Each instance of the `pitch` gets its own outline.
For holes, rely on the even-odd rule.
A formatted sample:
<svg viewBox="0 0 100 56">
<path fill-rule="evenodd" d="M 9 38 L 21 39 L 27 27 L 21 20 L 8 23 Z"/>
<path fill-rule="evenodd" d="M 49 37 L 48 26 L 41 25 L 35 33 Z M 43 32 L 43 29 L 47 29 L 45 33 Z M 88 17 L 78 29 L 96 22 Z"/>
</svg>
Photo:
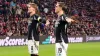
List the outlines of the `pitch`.
<svg viewBox="0 0 100 56">
<path fill-rule="evenodd" d="M 100 56 L 100 42 L 90 42 L 88 43 L 77 43 L 69 44 L 68 52 L 68 56 Z M 27 49 L 27 46 L 12 46 L 8 47 L 0 47 L 0 56 L 29 56 Z M 50 45 L 52 44 L 48 45 L 40 45 L 39 51 L 40 49 L 39 56 L 55 56 L 55 48 L 54 44 Z"/>
</svg>

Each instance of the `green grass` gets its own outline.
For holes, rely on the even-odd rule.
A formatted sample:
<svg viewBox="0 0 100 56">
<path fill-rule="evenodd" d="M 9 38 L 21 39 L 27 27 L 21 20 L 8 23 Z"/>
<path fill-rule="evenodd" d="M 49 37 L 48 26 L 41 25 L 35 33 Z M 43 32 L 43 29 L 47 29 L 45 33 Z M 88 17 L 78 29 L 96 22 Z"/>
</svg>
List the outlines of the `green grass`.
<svg viewBox="0 0 100 56">
<path fill-rule="evenodd" d="M 90 43 L 79 43 L 69 44 L 68 52 L 68 56 L 100 56 L 100 42 L 92 42 Z M 27 46 L 15 46 L 11 47 L 0 47 L 0 56 L 29 56 L 27 49 Z M 40 45 L 40 47 L 39 56 L 55 56 L 55 46 L 53 45 Z"/>
</svg>

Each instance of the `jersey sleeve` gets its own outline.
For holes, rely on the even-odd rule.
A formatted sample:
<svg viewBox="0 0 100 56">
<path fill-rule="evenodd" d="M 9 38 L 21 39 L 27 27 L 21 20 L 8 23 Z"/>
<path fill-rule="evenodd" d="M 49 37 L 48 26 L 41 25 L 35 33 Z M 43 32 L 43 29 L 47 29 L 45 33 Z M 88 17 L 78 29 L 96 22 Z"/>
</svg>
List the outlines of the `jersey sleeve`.
<svg viewBox="0 0 100 56">
<path fill-rule="evenodd" d="M 38 15 L 34 15 L 33 17 L 33 21 L 37 21 L 39 23 L 46 23 L 46 20 Z"/>
<path fill-rule="evenodd" d="M 61 16 L 61 21 L 66 21 L 66 17 L 65 16 Z"/>
<path fill-rule="evenodd" d="M 46 21 L 44 18 L 40 17 L 38 17 L 38 22 L 43 23 L 44 23 L 45 25 Z"/>
<path fill-rule="evenodd" d="M 59 18 L 61 18 L 60 21 L 60 22 L 65 23 L 69 23 L 66 21 L 67 17 L 66 15 L 63 15 Z"/>
</svg>

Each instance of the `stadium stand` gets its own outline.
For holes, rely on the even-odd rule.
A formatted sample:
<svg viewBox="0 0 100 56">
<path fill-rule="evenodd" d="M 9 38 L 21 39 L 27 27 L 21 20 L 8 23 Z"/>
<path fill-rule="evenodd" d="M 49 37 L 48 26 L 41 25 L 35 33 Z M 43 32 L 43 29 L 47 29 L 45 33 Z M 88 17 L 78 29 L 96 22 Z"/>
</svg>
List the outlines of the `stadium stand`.
<svg viewBox="0 0 100 56">
<path fill-rule="evenodd" d="M 28 23 L 27 24 L 28 16 L 29 16 L 27 12 L 27 6 L 26 6 L 29 2 L 33 2 L 37 4 L 39 7 L 40 13 L 41 11 L 40 15 L 44 18 L 49 19 L 50 23 L 50 25 L 45 27 L 44 26 L 44 25 L 41 26 L 39 30 L 40 31 L 40 35 L 50 35 L 54 36 L 54 23 L 57 17 L 57 15 L 55 15 L 54 10 L 54 6 L 57 1 L 60 1 L 58 0 L 0 0 L 0 36 L 8 36 L 6 35 L 13 36 L 26 36 L 28 31 L 27 27 Z M 68 13 L 69 15 L 78 16 L 78 18 L 76 18 L 80 21 L 79 23 L 71 24 L 68 28 L 68 34 L 69 36 L 78 35 L 76 36 L 83 35 L 100 35 L 100 1 L 98 0 L 61 0 L 64 1 L 67 5 L 68 9 Z"/>
</svg>

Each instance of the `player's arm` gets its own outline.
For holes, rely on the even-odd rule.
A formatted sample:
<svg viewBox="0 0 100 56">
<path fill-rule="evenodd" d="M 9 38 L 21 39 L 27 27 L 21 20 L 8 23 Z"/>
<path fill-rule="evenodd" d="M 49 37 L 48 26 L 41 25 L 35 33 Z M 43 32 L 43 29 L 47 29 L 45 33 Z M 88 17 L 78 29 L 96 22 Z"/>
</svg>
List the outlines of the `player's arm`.
<svg viewBox="0 0 100 56">
<path fill-rule="evenodd" d="M 70 18 L 66 17 L 66 21 L 69 23 L 74 22 L 74 20 Z"/>
<path fill-rule="evenodd" d="M 49 20 L 46 20 L 46 19 L 39 16 L 37 20 L 39 23 L 42 23 L 46 25 L 46 26 L 50 24 Z"/>
<path fill-rule="evenodd" d="M 46 24 L 44 25 L 48 26 L 50 24 L 49 20 L 46 20 Z"/>
<path fill-rule="evenodd" d="M 46 20 L 44 18 L 40 17 L 38 17 L 37 21 L 41 23 L 42 23 L 46 24 Z"/>
<path fill-rule="evenodd" d="M 38 15 L 34 15 L 33 18 L 33 22 L 34 20 L 37 21 L 39 23 L 44 23 L 45 25 L 46 21 L 46 20 L 40 16 Z"/>
<path fill-rule="evenodd" d="M 75 23 L 79 22 L 76 18 L 75 16 L 70 16 L 72 17 L 66 17 L 66 21 L 69 23 Z"/>
</svg>

